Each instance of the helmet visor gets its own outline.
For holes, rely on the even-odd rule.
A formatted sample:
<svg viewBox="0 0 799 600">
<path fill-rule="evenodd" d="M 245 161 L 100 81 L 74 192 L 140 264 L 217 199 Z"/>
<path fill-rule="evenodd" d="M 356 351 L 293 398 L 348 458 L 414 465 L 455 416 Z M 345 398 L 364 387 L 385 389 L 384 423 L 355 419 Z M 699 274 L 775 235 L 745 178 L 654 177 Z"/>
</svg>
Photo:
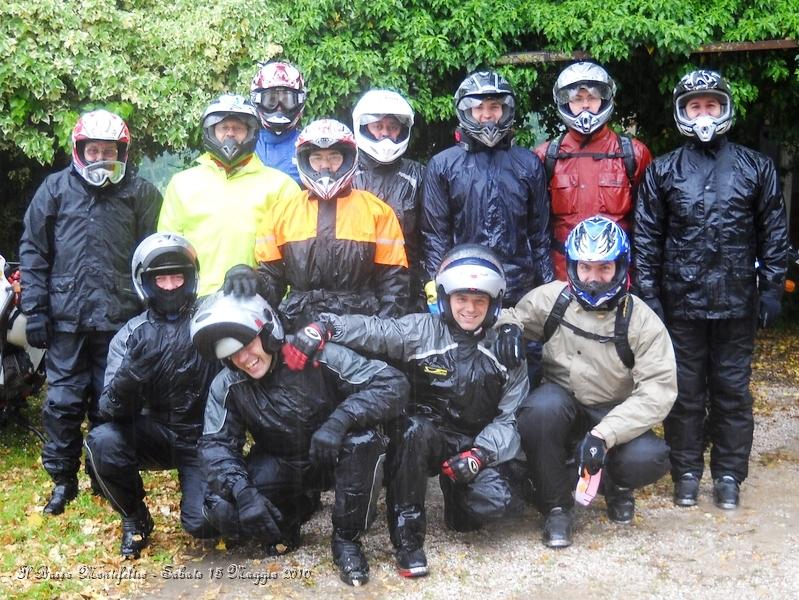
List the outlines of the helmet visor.
<svg viewBox="0 0 799 600">
<path fill-rule="evenodd" d="M 281 105 L 284 110 L 294 110 L 302 104 L 298 90 L 283 88 L 268 88 L 252 94 L 252 101 L 259 107 L 267 111 L 276 111 Z"/>
<path fill-rule="evenodd" d="M 469 110 L 478 106 L 484 101 L 489 99 L 498 101 L 510 108 L 515 108 L 515 101 L 513 96 L 509 94 L 504 94 L 502 95 L 492 95 L 470 96 L 466 96 L 459 101 L 457 107 L 459 110 L 464 111 Z"/>
<path fill-rule="evenodd" d="M 612 100 L 613 94 L 613 90 L 606 84 L 595 82 L 578 82 L 561 89 L 556 92 L 556 96 L 558 104 L 566 104 L 573 100 L 581 90 L 585 90 L 591 95 L 604 101 Z"/>
</svg>

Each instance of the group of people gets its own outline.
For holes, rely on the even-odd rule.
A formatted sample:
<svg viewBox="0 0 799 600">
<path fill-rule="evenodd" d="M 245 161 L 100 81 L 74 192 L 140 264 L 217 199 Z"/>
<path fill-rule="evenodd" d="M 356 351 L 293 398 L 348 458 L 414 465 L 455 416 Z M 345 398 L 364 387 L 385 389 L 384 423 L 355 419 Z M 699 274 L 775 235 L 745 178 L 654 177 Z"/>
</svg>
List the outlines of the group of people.
<svg viewBox="0 0 799 600">
<path fill-rule="evenodd" d="M 238 544 L 255 541 L 271 556 L 289 552 L 301 544 L 301 527 L 319 507 L 322 490 L 333 489 L 331 552 L 345 584 L 366 584 L 370 570 L 360 540 L 375 516 L 379 491 L 385 482 L 388 526 L 400 575 L 427 575 L 425 499 L 429 477 L 438 476 L 447 527 L 468 532 L 533 503 L 544 516 L 542 540 L 550 548 L 571 545 L 577 478 L 599 476 L 610 520 L 627 524 L 635 514 L 634 491 L 671 472 L 676 506 L 696 505 L 708 444 L 714 501 L 723 510 L 737 507 L 753 438 L 752 400 L 748 389 L 756 326 L 768 327 L 778 318 L 788 250 L 786 216 L 773 161 L 726 138 L 735 110 L 725 78 L 710 70 L 692 71 L 674 87 L 674 118 L 687 144 L 654 160 L 643 142 L 609 127 L 617 86 L 604 68 L 593 62 L 575 62 L 559 74 L 552 95 L 567 132 L 533 150 L 513 144 L 516 95 L 499 72 L 470 73 L 455 92 L 456 144 L 422 164 L 405 158 L 415 115 L 407 99 L 390 90 L 368 90 L 353 108 L 353 127 L 324 118 L 299 127 L 307 95 L 303 76 L 288 62 L 259 64 L 249 99 L 228 93 L 210 103 L 201 120 L 205 153 L 168 183 L 164 198 L 127 163 L 130 135 L 122 118 L 103 110 L 83 114 L 74 128 L 72 165 L 46 179 L 28 207 L 21 246 L 22 302 L 29 344 L 48 349 L 42 464 L 55 482 L 45 512 L 57 516 L 76 495 L 83 444 L 91 485 L 122 517 L 121 555 L 138 558 L 153 529 L 140 470 L 177 468 L 181 489 L 181 523 L 192 536 Z M 88 414 L 90 431 L 83 442 L 80 425 Z M 665 440 L 651 430 L 663 422 Z"/>
</svg>

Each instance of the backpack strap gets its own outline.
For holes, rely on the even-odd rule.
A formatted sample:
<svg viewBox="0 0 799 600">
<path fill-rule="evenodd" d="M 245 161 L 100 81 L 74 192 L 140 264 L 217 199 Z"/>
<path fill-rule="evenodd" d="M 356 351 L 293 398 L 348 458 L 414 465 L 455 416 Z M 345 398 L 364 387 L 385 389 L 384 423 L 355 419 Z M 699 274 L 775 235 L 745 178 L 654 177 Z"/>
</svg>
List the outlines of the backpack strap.
<svg viewBox="0 0 799 600">
<path fill-rule="evenodd" d="M 614 328 L 614 343 L 618 355 L 622 362 L 628 369 L 632 369 L 635 363 L 634 355 L 630 346 L 628 337 L 629 325 L 633 308 L 633 302 L 629 292 L 621 298 L 617 307 Z"/>
<path fill-rule="evenodd" d="M 617 134 L 619 144 L 625 169 L 631 188 L 635 188 L 634 179 L 635 179 L 636 163 L 632 140 L 629 136 L 622 134 Z"/>
<path fill-rule="evenodd" d="M 555 163 L 559 158 L 563 158 L 563 156 L 559 156 L 559 152 L 561 145 L 566 133 L 564 133 L 556 139 L 550 142 L 547 148 L 545 158 L 544 164 L 547 182 L 551 181 L 554 174 Z"/>
<path fill-rule="evenodd" d="M 544 324 L 544 333 L 542 343 L 546 343 L 552 336 L 562 321 L 566 311 L 573 297 L 567 284 L 559 294 Z"/>
<path fill-rule="evenodd" d="M 562 142 L 566 134 L 564 133 L 555 140 L 551 141 L 547 147 L 544 164 L 547 180 L 549 182 L 554 174 L 555 164 L 557 160 L 569 158 L 584 157 L 589 157 L 595 160 L 622 158 L 624 165 L 626 174 L 631 187 L 634 187 L 635 172 L 637 167 L 632 140 L 629 136 L 622 134 L 615 134 L 617 135 L 620 152 L 606 153 L 584 152 L 579 152 L 561 153 L 560 150 Z"/>
</svg>

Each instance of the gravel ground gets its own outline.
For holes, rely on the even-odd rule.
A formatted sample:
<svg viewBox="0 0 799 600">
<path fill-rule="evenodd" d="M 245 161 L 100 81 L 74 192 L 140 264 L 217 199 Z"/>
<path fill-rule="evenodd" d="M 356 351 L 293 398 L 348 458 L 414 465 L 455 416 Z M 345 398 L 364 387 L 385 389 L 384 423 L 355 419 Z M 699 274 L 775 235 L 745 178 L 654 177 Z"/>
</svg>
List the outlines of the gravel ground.
<svg viewBox="0 0 799 600">
<path fill-rule="evenodd" d="M 637 493 L 637 513 L 631 525 L 617 525 L 608 521 L 601 496 L 588 508 L 579 509 L 573 546 L 560 550 L 547 549 L 540 541 L 542 518 L 530 508 L 523 517 L 496 524 L 474 533 L 461 534 L 448 531 L 443 524 L 443 503 L 436 479 L 431 479 L 428 497 L 428 535 L 426 548 L 431 574 L 425 578 L 407 581 L 396 574 L 383 512 L 363 540 L 371 567 L 371 581 L 361 589 L 350 588 L 339 581 L 329 551 L 331 493 L 323 496 L 324 509 L 303 527 L 303 548 L 279 560 L 260 556 L 254 551 L 198 551 L 193 560 L 173 567 L 173 574 L 195 575 L 195 579 L 170 579 L 163 576 L 139 598 L 237 599 L 251 597 L 300 600 L 325 598 L 464 599 L 470 598 L 560 600 L 567 595 L 585 599 L 606 597 L 632 599 L 791 598 L 799 587 L 799 495 L 792 492 L 799 460 L 799 396 L 795 387 L 760 384 L 754 389 L 759 404 L 749 479 L 742 486 L 742 506 L 736 511 L 722 511 L 713 506 L 708 474 L 701 485 L 699 506 L 679 509 L 671 503 L 671 481 L 667 478 Z"/>
</svg>

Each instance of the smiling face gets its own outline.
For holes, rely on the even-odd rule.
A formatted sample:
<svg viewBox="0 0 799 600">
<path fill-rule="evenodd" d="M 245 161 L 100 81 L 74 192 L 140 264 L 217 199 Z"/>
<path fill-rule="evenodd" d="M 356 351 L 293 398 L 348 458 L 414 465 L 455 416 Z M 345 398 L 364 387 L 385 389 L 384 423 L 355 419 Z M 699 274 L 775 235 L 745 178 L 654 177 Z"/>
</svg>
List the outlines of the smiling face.
<svg viewBox="0 0 799 600">
<path fill-rule="evenodd" d="M 481 327 L 486 317 L 490 304 L 490 297 L 486 294 L 482 293 L 460 292 L 456 292 L 450 295 L 450 309 L 454 319 L 460 328 L 466 331 L 473 331 Z"/>
<path fill-rule="evenodd" d="M 481 103 L 471 109 L 472 117 L 479 123 L 492 122 L 496 123 L 502 118 L 503 110 L 503 103 L 500 99 L 492 98 L 485 98 Z"/>
<path fill-rule="evenodd" d="M 722 110 L 722 106 L 717 96 L 713 95 L 698 95 L 689 98 L 685 105 L 685 115 L 690 119 L 695 119 L 700 116 L 720 117 Z"/>
<path fill-rule="evenodd" d="M 264 350 L 260 335 L 258 335 L 250 342 L 230 357 L 230 359 L 234 366 L 247 374 L 254 379 L 260 379 L 268 373 L 272 364 L 273 356 Z"/>
</svg>

